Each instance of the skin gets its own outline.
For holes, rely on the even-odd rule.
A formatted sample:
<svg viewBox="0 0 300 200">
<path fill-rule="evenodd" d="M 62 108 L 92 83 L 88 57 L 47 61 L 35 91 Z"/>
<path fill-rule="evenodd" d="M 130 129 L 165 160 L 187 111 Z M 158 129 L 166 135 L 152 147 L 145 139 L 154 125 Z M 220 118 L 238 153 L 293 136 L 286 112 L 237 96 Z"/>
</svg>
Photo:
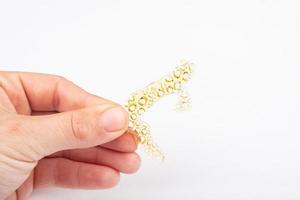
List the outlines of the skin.
<svg viewBox="0 0 300 200">
<path fill-rule="evenodd" d="M 128 131 L 128 114 L 120 105 L 100 97 L 90 94 L 64 78 L 57 76 L 33 73 L 9 72 L 0 72 L 0 199 L 11 200 L 23 200 L 28 198 L 34 189 L 49 187 L 58 187 L 88 189 L 100 189 L 111 188 L 117 184 L 121 173 L 132 173 L 137 171 L 140 165 L 140 158 L 135 152 L 137 145 L 132 133 Z"/>
</svg>

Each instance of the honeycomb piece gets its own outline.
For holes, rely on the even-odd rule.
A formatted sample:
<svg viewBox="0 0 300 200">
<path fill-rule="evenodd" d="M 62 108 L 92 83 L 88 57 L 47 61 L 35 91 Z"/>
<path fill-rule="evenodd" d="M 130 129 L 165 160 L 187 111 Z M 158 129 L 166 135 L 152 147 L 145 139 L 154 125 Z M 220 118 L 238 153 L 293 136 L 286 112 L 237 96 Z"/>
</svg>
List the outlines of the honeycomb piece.
<svg viewBox="0 0 300 200">
<path fill-rule="evenodd" d="M 164 96 L 170 94 L 177 93 L 179 97 L 178 103 L 176 107 L 177 110 L 183 110 L 189 107 L 190 101 L 189 97 L 183 89 L 183 85 L 191 78 L 192 70 L 192 63 L 184 61 L 173 71 L 161 79 L 157 81 L 153 82 L 144 88 L 132 94 L 128 100 L 125 106 L 129 114 L 129 128 L 133 131 L 136 136 L 138 143 L 144 147 L 145 151 L 163 160 L 164 159 L 164 155 L 158 145 L 154 143 L 151 135 L 149 126 L 144 122 L 141 119 L 142 114 L 147 111 L 157 101 Z"/>
</svg>

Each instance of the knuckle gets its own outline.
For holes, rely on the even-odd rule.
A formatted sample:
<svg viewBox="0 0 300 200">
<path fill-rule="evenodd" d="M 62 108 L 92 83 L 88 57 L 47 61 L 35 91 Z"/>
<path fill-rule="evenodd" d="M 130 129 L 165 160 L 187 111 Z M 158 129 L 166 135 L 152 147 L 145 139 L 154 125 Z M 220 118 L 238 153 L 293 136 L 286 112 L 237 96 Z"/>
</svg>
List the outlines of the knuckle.
<svg viewBox="0 0 300 200">
<path fill-rule="evenodd" d="M 86 122 L 85 124 L 83 117 L 76 112 L 71 112 L 70 118 L 71 130 L 73 138 L 80 141 L 85 141 L 90 137 L 88 133 L 89 133 L 89 128 L 87 124 Z"/>
<path fill-rule="evenodd" d="M 64 77 L 59 75 L 52 75 L 56 80 L 56 81 L 60 82 L 61 81 L 66 81 L 68 80 Z"/>
<path fill-rule="evenodd" d="M 73 82 L 70 81 L 70 80 L 63 76 L 59 75 L 53 75 L 56 80 L 56 85 L 57 89 L 61 87 L 63 87 L 68 84 Z"/>
<path fill-rule="evenodd" d="M 69 82 L 69 80 L 62 76 L 58 75 L 51 75 L 54 77 L 55 85 L 55 91 L 59 90 L 60 86 L 66 83 L 67 82 Z"/>
</svg>

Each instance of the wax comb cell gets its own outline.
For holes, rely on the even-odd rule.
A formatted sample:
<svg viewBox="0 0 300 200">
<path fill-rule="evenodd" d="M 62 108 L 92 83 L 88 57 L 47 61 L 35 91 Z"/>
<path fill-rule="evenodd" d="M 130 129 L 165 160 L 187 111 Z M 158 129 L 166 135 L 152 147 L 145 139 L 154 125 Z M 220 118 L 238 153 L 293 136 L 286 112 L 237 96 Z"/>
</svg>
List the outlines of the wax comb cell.
<svg viewBox="0 0 300 200">
<path fill-rule="evenodd" d="M 144 88 L 133 93 L 128 100 L 125 106 L 129 114 L 129 128 L 133 131 L 136 136 L 138 143 L 144 147 L 145 151 L 163 160 L 164 159 L 164 155 L 158 145 L 154 143 L 150 131 L 149 125 L 142 121 L 141 117 L 143 113 L 148 111 L 149 108 L 153 106 L 153 104 L 163 97 L 167 95 L 177 93 L 179 97 L 178 103 L 176 106 L 176 110 L 184 110 L 189 107 L 190 101 L 189 97 L 187 93 L 183 87 L 190 79 L 193 71 L 191 62 L 183 61 L 171 72 L 162 78 L 150 84 Z"/>
</svg>

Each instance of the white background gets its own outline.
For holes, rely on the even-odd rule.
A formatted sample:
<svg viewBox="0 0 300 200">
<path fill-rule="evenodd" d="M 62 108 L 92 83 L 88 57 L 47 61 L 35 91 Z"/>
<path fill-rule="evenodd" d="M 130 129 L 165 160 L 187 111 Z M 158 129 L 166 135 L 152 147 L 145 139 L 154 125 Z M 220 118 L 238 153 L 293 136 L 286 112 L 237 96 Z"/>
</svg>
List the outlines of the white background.
<svg viewBox="0 0 300 200">
<path fill-rule="evenodd" d="M 192 59 L 198 67 L 189 87 L 193 100 L 193 108 L 187 113 L 177 113 L 172 110 L 176 100 L 175 96 L 166 98 L 150 111 L 146 117 L 151 126 L 154 137 L 166 153 L 166 161 L 162 163 L 142 153 L 143 163 L 140 171 L 136 174 L 128 176 L 124 175 L 119 185 L 111 190 L 86 191 L 57 189 L 48 189 L 35 192 L 31 199 L 36 200 L 70 199 L 74 200 L 89 199 L 128 199 L 132 200 L 173 199 L 299 199 L 300 195 L 300 105 L 299 80 L 300 64 L 300 1 L 251 0 L 247 1 L 232 0 L 228 1 L 218 0 L 205 1 L 189 0 L 182 1 L 174 0 L 167 1 L 119 0 L 42 0 L 10 1 L 0 0 L 0 65 L 3 70 L 33 71 L 57 74 L 67 77 L 89 91 L 120 103 L 124 102 L 130 93 L 167 73 L 181 58 Z"/>
</svg>

